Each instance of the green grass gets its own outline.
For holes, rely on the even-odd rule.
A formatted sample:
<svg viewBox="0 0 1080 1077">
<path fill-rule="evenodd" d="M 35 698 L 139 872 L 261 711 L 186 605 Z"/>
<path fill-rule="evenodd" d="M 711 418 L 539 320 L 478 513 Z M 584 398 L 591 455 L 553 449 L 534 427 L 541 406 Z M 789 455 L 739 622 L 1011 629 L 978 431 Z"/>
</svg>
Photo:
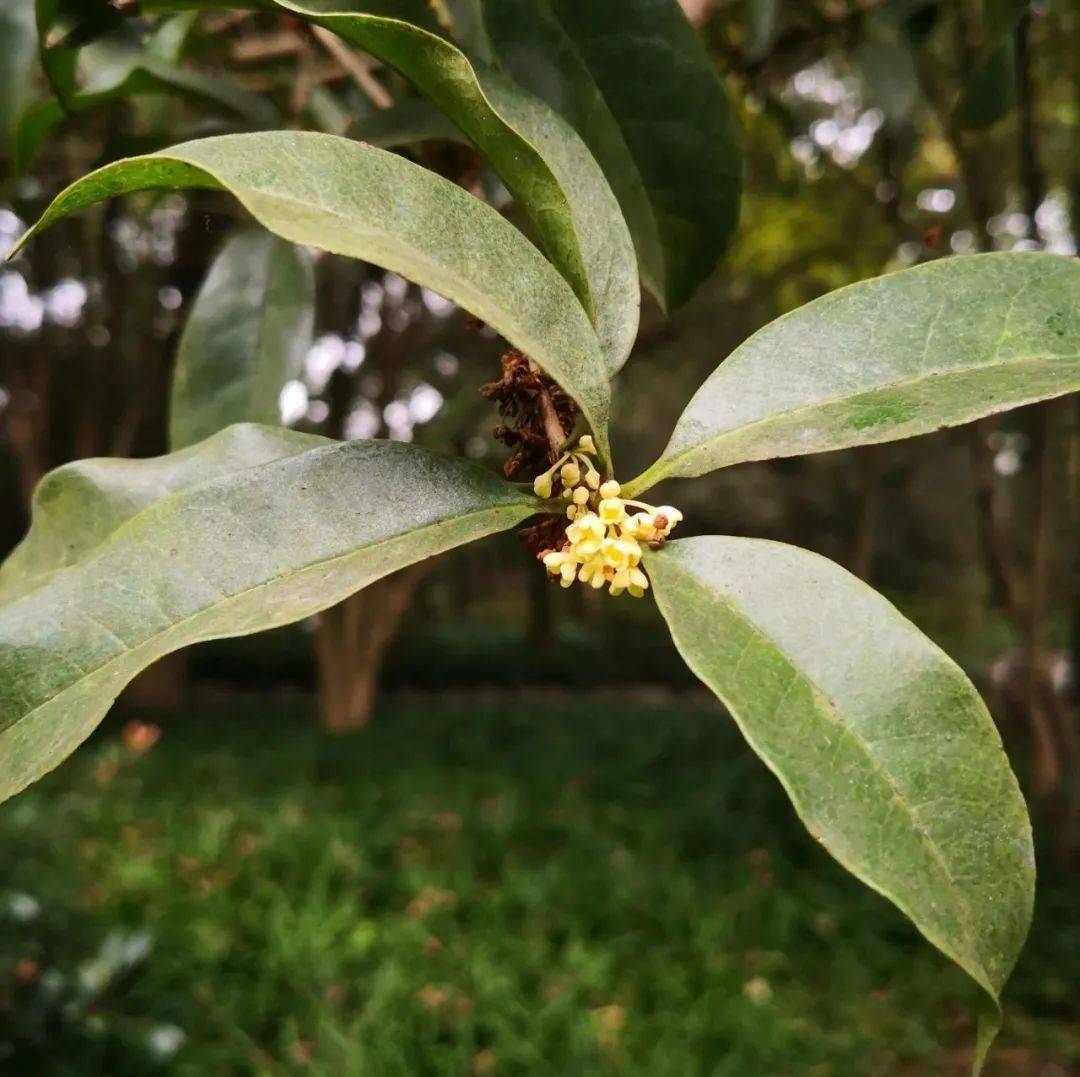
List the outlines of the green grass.
<svg viewBox="0 0 1080 1077">
<path fill-rule="evenodd" d="M 16 1075 L 485 1075 L 780 1075 L 943 1074 L 957 1071 L 972 1036 L 973 989 L 886 904 L 851 880 L 802 834 L 779 790 L 717 711 L 696 699 L 529 695 L 452 698 L 387 706 L 371 729 L 345 742 L 320 738 L 303 707 L 204 704 L 166 727 L 161 743 L 142 756 L 124 747 L 116 722 L 56 774 L 0 809 L 0 1073 Z M 1080 895 L 1067 879 L 1044 878 L 1036 929 L 1008 1000 L 1009 1021 L 990 1073 L 1068 1073 L 1080 1060 L 1076 999 L 1080 960 Z M 171 1030 L 183 1030 L 183 1044 L 172 1055 L 164 1050 Z"/>
</svg>

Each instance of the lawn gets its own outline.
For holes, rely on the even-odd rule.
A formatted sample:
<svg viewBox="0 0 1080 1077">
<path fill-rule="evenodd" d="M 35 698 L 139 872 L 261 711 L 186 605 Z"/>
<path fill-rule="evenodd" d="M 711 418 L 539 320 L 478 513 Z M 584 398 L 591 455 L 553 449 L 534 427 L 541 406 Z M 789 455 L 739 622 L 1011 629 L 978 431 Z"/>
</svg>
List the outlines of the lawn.
<svg viewBox="0 0 1080 1077">
<path fill-rule="evenodd" d="M 152 745 L 153 731 L 114 719 L 90 745 L 44 782 L 0 808 L 0 1073 L 16 1075 L 506 1075 L 839 1075 L 960 1073 L 972 1034 L 973 989 L 884 902 L 845 876 L 800 830 L 777 785 L 703 696 L 485 694 L 398 699 L 384 705 L 371 729 L 343 742 L 318 735 L 305 703 L 203 696 Z M 989 1073 L 1047 1077 L 1080 1072 L 1080 890 L 1044 864 L 1036 927 L 1007 1000 L 1009 1021 Z"/>
</svg>

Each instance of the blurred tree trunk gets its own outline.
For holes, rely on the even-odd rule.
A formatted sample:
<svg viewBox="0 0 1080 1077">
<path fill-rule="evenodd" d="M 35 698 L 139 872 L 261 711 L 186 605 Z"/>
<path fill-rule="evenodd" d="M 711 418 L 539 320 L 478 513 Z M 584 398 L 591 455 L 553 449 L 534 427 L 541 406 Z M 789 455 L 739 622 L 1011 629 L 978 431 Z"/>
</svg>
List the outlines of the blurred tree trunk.
<svg viewBox="0 0 1080 1077">
<path fill-rule="evenodd" d="M 371 718 L 384 657 L 395 639 L 419 583 L 428 570 L 425 562 L 381 579 L 318 616 L 315 635 L 321 725 L 329 733 L 346 734 L 364 728 Z"/>
<path fill-rule="evenodd" d="M 188 652 L 182 651 L 165 656 L 136 677 L 122 694 L 121 703 L 140 710 L 167 711 L 178 711 L 185 701 L 188 684 Z"/>
</svg>

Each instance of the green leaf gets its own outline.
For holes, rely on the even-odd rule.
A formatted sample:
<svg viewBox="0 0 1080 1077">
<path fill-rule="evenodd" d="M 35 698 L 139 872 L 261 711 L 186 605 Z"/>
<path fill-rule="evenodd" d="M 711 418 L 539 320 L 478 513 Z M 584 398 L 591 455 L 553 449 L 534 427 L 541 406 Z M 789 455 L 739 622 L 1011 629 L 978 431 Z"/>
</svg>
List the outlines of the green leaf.
<svg viewBox="0 0 1080 1077">
<path fill-rule="evenodd" d="M 998 38 L 1010 35 L 1014 32 L 1022 17 L 1031 10 L 1032 5 L 1031 0 L 983 0 L 981 15 L 984 35 L 989 38 Z"/>
<path fill-rule="evenodd" d="M 881 596 L 834 563 L 800 548 L 757 539 L 706 537 L 674 542 L 646 559 L 657 599 L 680 653 L 697 676 L 722 700 L 755 752 L 779 778 L 807 829 L 847 870 L 898 906 L 933 944 L 969 974 L 996 1004 L 1029 930 L 1034 892 L 1034 854 L 1025 804 L 985 705 L 960 669 Z"/>
<path fill-rule="evenodd" d="M 394 442 L 337 443 L 281 430 L 236 426 L 184 452 L 150 461 L 91 461 L 62 468 L 44 479 L 36 498 L 34 527 L 0 578 L 0 594 L 17 595 L 0 607 L 0 800 L 9 797 L 59 763 L 91 733 L 126 683 L 165 654 L 201 641 L 248 634 L 297 621 L 327 607 L 384 575 L 456 546 L 515 525 L 536 510 L 532 499 L 475 465 Z"/>
<path fill-rule="evenodd" d="M 1044 253 L 1004 253 L 945 259 L 840 289 L 771 323 L 744 343 L 706 380 L 681 417 L 662 458 L 628 487 L 632 494 L 668 476 L 696 476 L 734 463 L 807 454 L 906 438 L 1080 389 L 1080 261 Z"/>
<path fill-rule="evenodd" d="M 236 422 L 278 423 L 280 393 L 285 383 L 299 374 L 313 335 L 315 288 L 313 260 L 306 251 L 257 227 L 233 235 L 214 261 L 191 310 L 179 343 L 170 401 L 170 444 L 175 450 L 193 444 Z"/>
<path fill-rule="evenodd" d="M 758 61 L 768 54 L 778 35 L 781 25 L 782 13 L 780 0 L 743 0 L 740 12 L 740 16 L 746 41 L 743 50 L 746 57 L 752 61 Z"/>
<path fill-rule="evenodd" d="M 33 8 L 23 0 L 0 0 L 0 156 L 6 155 L 8 142 L 15 120 L 21 109 L 30 79 L 37 48 L 36 28 Z"/>
<path fill-rule="evenodd" d="M 533 224 L 545 251 L 573 288 L 595 324 L 611 372 L 622 367 L 636 338 L 640 295 L 632 241 L 620 208 L 599 166 L 573 129 L 547 106 L 494 72 L 478 71 L 452 43 L 421 28 L 399 20 L 352 12 L 333 13 L 289 0 L 274 0 L 276 6 L 328 29 L 397 69 L 462 130 L 490 163 Z"/>
<path fill-rule="evenodd" d="M 334 11 L 334 0 L 300 3 L 289 0 L 237 1 L 237 6 L 277 9 L 328 29 L 401 72 L 447 117 L 488 160 L 532 224 L 546 253 L 571 285 L 597 329 L 610 372 L 619 370 L 628 356 L 637 334 L 640 294 L 632 240 L 617 201 L 602 171 L 573 129 L 554 112 L 520 88 L 486 67 L 474 67 L 465 54 L 444 38 L 416 23 L 410 4 L 363 2 L 364 11 Z M 440 1 L 421 8 L 434 26 L 433 10 L 475 44 L 480 30 L 476 0 L 450 4 Z M 176 0 L 146 0 L 142 7 L 147 11 L 174 10 L 179 6 L 198 6 L 197 0 L 178 4 Z M 398 137 L 386 121 L 372 120 L 378 145 Z M 482 57 L 488 53 L 486 46 L 473 50 Z"/>
<path fill-rule="evenodd" d="M 966 80 L 964 88 L 955 106 L 955 118 L 961 129 L 980 130 L 993 125 L 1003 118 L 1014 108 L 1017 98 L 1015 59 L 1011 38 L 1007 37 L 991 44 L 980 51 Z"/>
<path fill-rule="evenodd" d="M 25 170 L 33 161 L 48 137 L 69 113 L 78 114 L 137 95 L 164 94 L 181 96 L 203 103 L 210 103 L 234 114 L 253 126 L 273 126 L 277 119 L 276 111 L 265 98 L 241 89 L 229 80 L 181 68 L 157 55 L 153 38 L 145 47 L 125 28 L 82 47 L 77 53 L 77 77 L 63 101 L 49 98 L 30 105 L 19 118 L 14 137 L 14 160 L 16 169 Z M 172 32 L 174 26 L 170 23 L 162 31 Z"/>
<path fill-rule="evenodd" d="M 431 0 L 432 5 L 440 15 L 439 21 L 453 35 L 467 55 L 489 65 L 494 60 L 492 47 L 484 24 L 483 9 L 484 0 Z"/>
<path fill-rule="evenodd" d="M 594 298 L 594 322 L 606 360 L 609 374 L 614 375 L 625 363 L 637 337 L 640 309 L 640 285 L 632 238 L 616 199 L 592 153 L 574 130 L 540 99 L 522 91 L 509 80 L 491 71 L 482 76 L 483 90 L 498 112 L 531 140 L 554 171 L 571 207 Z"/>
<path fill-rule="evenodd" d="M 499 332 L 555 379 L 579 403 L 606 457 L 610 390 L 605 362 L 589 319 L 567 283 L 521 233 L 490 207 L 450 182 L 395 155 L 334 136 L 305 132 L 272 132 L 223 136 L 186 143 L 157 153 L 116 162 L 81 179 L 60 194 L 15 248 L 59 219 L 97 201 L 136 190 L 186 187 L 221 188 L 233 194 L 264 227 L 289 241 L 368 261 L 396 272 L 455 301 Z"/>
<path fill-rule="evenodd" d="M 160 499 L 191 486 L 231 475 L 238 468 L 253 468 L 319 445 L 332 444 L 328 439 L 244 423 L 230 428 L 206 443 L 150 460 L 100 458 L 81 460 L 50 472 L 38 485 L 33 498 L 33 520 L 30 533 L 0 566 L 0 607 L 11 602 L 57 572 L 77 564 L 131 518 Z"/>
<path fill-rule="evenodd" d="M 876 19 L 869 19 L 867 38 L 858 50 L 857 59 L 866 104 L 880 108 L 889 123 L 900 124 L 909 120 L 919 95 L 919 82 L 911 43 L 902 26 L 883 16 Z"/>
<path fill-rule="evenodd" d="M 742 161 L 735 126 L 724 90 L 705 49 L 673 0 L 486 0 L 487 27 L 498 56 L 517 81 L 558 109 L 582 135 L 604 170 L 622 206 L 635 240 L 643 280 L 662 303 L 676 308 L 713 272 L 735 228 L 742 177 Z"/>
<path fill-rule="evenodd" d="M 57 96 L 64 102 L 76 87 L 76 68 L 79 49 L 84 45 L 121 26 L 124 16 L 106 0 L 36 0 L 34 7 L 38 34 L 39 54 L 42 67 Z"/>
<path fill-rule="evenodd" d="M 1011 112 L 1017 102 L 1014 33 L 1021 19 L 1031 6 L 1029 0 L 984 0 L 981 15 L 984 43 L 978 51 L 966 76 L 963 89 L 955 106 L 954 117 L 961 129 L 980 130 L 995 124 Z"/>
</svg>

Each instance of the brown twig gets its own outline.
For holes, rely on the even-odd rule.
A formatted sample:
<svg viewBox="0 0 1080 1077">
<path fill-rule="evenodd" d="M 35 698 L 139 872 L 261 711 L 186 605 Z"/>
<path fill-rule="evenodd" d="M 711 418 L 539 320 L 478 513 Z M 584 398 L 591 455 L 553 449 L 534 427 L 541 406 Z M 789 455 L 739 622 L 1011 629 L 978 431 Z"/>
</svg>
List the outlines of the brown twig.
<svg viewBox="0 0 1080 1077">
<path fill-rule="evenodd" d="M 370 65 L 355 53 L 335 34 L 321 26 L 312 26 L 312 33 L 325 50 L 341 65 L 376 108 L 385 110 L 391 107 L 393 99 L 383 86 L 371 73 Z"/>
<path fill-rule="evenodd" d="M 288 30 L 269 36 L 263 36 L 240 39 L 231 49 L 231 59 L 238 63 L 256 63 L 294 55 L 300 51 L 304 44 L 303 38 L 295 31 Z"/>
<path fill-rule="evenodd" d="M 538 402 L 544 430 L 549 446 L 549 453 L 552 459 L 557 459 L 567 438 L 567 432 L 564 428 L 557 411 L 550 391 L 543 381 L 541 369 L 533 361 L 529 359 L 529 368 L 538 377 L 540 384 L 538 395 Z"/>
</svg>

